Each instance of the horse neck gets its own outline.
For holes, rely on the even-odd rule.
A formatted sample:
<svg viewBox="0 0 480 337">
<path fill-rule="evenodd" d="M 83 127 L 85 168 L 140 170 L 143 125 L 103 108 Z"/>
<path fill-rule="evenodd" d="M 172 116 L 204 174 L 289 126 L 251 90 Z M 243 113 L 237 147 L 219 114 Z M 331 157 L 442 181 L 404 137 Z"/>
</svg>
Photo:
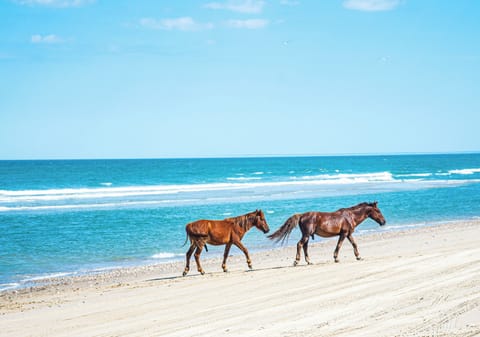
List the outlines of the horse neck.
<svg viewBox="0 0 480 337">
<path fill-rule="evenodd" d="M 249 215 L 243 215 L 233 218 L 230 219 L 233 220 L 233 221 L 242 232 L 242 235 L 249 231 L 253 225 L 252 221 L 250 220 Z"/>
<path fill-rule="evenodd" d="M 358 209 L 354 209 L 349 212 L 352 214 L 355 223 L 354 226 L 355 227 L 359 225 L 361 223 L 368 217 L 368 213 L 366 208 L 362 208 Z"/>
</svg>

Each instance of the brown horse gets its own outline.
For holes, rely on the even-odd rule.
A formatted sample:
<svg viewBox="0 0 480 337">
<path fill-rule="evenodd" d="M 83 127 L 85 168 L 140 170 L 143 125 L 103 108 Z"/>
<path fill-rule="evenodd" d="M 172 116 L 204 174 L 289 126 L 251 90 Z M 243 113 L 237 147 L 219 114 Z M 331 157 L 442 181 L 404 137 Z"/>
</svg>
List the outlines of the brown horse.
<svg viewBox="0 0 480 337">
<path fill-rule="evenodd" d="M 191 244 L 189 249 L 186 254 L 186 266 L 182 276 L 188 275 L 191 255 L 196 248 L 195 257 L 198 270 L 203 276 L 204 272 L 201 266 L 200 261 L 200 255 L 204 246 L 208 243 L 214 245 L 226 245 L 224 253 L 224 257 L 222 265 L 223 271 L 227 273 L 226 261 L 232 244 L 236 245 L 246 256 L 248 267 L 252 269 L 251 260 L 248 251 L 241 241 L 246 232 L 254 226 L 265 233 L 269 231 L 268 225 L 265 219 L 263 211 L 258 210 L 243 215 L 222 220 L 199 220 L 186 225 L 187 240 L 190 239 Z"/>
<path fill-rule="evenodd" d="M 370 203 L 364 202 L 352 207 L 340 209 L 334 212 L 308 212 L 291 216 L 279 229 L 268 237 L 277 242 L 281 240 L 282 244 L 288 237 L 294 228 L 299 224 L 303 236 L 297 244 L 297 252 L 294 266 L 299 264 L 302 246 L 307 264 L 311 264 L 308 254 L 308 242 L 311 235 L 313 240 L 314 234 L 324 237 L 340 236 L 334 253 L 334 258 L 335 262 L 339 262 L 338 257 L 338 253 L 346 236 L 351 243 L 357 260 L 361 260 L 358 250 L 357 245 L 352 235 L 356 227 L 367 218 L 371 218 L 381 226 L 385 225 L 386 221 L 381 212 L 377 206 L 378 202 Z"/>
</svg>

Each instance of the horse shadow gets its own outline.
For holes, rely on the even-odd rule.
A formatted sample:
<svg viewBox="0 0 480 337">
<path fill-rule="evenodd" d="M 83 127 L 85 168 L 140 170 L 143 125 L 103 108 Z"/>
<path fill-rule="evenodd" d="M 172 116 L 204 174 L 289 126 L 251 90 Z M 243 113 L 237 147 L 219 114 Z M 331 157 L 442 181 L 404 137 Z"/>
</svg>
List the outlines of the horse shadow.
<svg viewBox="0 0 480 337">
<path fill-rule="evenodd" d="M 291 269 L 306 268 L 314 266 L 324 265 L 331 264 L 328 262 L 321 262 L 317 263 L 313 263 L 310 265 L 295 265 L 297 266 L 292 265 L 278 266 L 258 268 L 246 270 L 238 270 L 225 272 L 221 271 L 216 271 L 207 273 L 203 275 L 199 273 L 199 274 L 188 275 L 184 276 L 180 274 L 181 275 L 166 276 L 162 277 L 158 277 L 145 280 L 144 282 L 151 282 L 166 281 L 179 280 L 191 278 L 196 278 L 209 277 L 223 275 L 247 273 L 252 273 L 273 270 Z"/>
</svg>

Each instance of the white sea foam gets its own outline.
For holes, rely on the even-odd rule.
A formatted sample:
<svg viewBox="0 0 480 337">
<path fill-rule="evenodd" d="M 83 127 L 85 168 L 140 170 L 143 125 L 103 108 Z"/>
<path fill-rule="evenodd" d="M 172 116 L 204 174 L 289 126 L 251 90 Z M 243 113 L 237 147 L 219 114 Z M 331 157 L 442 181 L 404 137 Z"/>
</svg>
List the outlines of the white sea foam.
<svg viewBox="0 0 480 337">
<path fill-rule="evenodd" d="M 249 180 L 261 180 L 261 177 L 250 177 L 226 178 L 229 180 L 239 180 L 239 182 L 197 184 L 169 185 L 138 186 L 120 187 L 86 188 L 44 189 L 46 190 L 0 190 L 0 202 L 8 203 L 42 201 L 51 201 L 81 199 L 94 199 L 117 198 L 140 196 L 148 196 L 185 193 L 228 190 L 249 189 L 259 187 L 292 186 L 298 186 L 308 184 L 315 184 L 319 185 L 367 183 L 372 182 L 391 182 L 395 181 L 390 172 L 382 172 L 378 173 L 358 174 L 339 174 L 331 175 L 325 174 L 313 176 L 305 176 L 300 178 L 283 181 L 259 182 L 249 182 Z"/>
<path fill-rule="evenodd" d="M 193 203 L 198 202 L 198 199 L 182 199 L 180 200 L 162 200 L 140 201 L 127 201 L 112 203 L 100 203 L 100 202 L 88 204 L 71 204 L 57 205 L 35 206 L 20 206 L 4 207 L 0 207 L 0 212 L 23 211 L 33 211 L 64 210 L 84 209 L 107 208 L 120 208 L 125 207 L 148 206 L 158 206 L 171 204 L 178 203 Z"/>
<path fill-rule="evenodd" d="M 102 182 L 104 183 L 100 183 L 100 185 L 105 186 L 110 186 L 113 184 L 110 182 Z"/>
<path fill-rule="evenodd" d="M 3 284 L 0 284 L 0 292 L 3 291 L 19 288 L 20 286 L 20 284 L 18 283 L 7 283 Z"/>
<path fill-rule="evenodd" d="M 461 169 L 451 170 L 447 172 L 451 174 L 467 175 L 471 175 L 476 173 L 480 173 L 480 168 L 472 168 L 470 169 Z"/>
<path fill-rule="evenodd" d="M 227 177 L 226 179 L 230 181 L 247 181 L 256 180 L 260 180 L 263 178 L 255 177 Z"/>
<path fill-rule="evenodd" d="M 404 174 L 394 175 L 397 177 L 429 177 L 433 175 L 432 173 L 413 173 L 411 174 Z"/>
<path fill-rule="evenodd" d="M 41 275 L 35 276 L 28 278 L 23 279 L 22 282 L 25 283 L 50 279 L 63 277 L 75 275 L 77 273 L 71 272 L 57 272 L 59 273 L 54 273 Z"/>
<path fill-rule="evenodd" d="M 390 172 L 379 172 L 362 174 L 326 174 L 306 176 L 280 181 L 251 181 L 197 184 L 141 186 L 65 189 L 25 190 L 20 191 L 0 190 L 0 212 L 38 210 L 96 208 L 174 205 L 216 202 L 269 200 L 293 197 L 367 193 L 373 191 L 413 190 L 425 188 L 450 187 L 470 183 L 478 183 L 480 179 L 446 180 L 402 179 L 395 179 Z"/>
<path fill-rule="evenodd" d="M 94 199 L 139 196 L 170 194 L 174 194 L 184 192 L 194 192 L 210 190 L 222 190 L 231 188 L 235 188 L 241 184 L 229 183 L 214 183 L 212 184 L 168 185 L 146 186 L 119 187 L 109 188 L 94 188 L 64 189 L 32 190 L 11 191 L 7 190 L 0 190 L 0 202 L 36 201 L 48 201 L 70 199 Z"/>
<path fill-rule="evenodd" d="M 351 183 L 379 182 L 390 182 L 395 180 L 390 172 L 377 172 L 375 173 L 351 174 L 340 173 L 336 174 L 329 174 L 309 175 L 303 176 L 299 178 L 292 178 L 294 179 L 311 180 L 318 181 L 322 181 L 327 184 L 328 183 L 342 184 Z"/>
<path fill-rule="evenodd" d="M 157 259 L 170 259 L 179 256 L 183 256 L 183 254 L 178 254 L 167 252 L 162 252 L 152 255 L 152 258 Z"/>
</svg>

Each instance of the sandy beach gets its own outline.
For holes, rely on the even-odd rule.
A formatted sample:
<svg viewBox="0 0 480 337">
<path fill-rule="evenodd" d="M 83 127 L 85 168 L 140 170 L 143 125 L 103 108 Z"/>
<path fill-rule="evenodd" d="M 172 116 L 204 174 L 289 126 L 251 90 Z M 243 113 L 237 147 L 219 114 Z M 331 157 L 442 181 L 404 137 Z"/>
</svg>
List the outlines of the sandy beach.
<svg viewBox="0 0 480 337">
<path fill-rule="evenodd" d="M 251 336 L 480 336 L 480 250 L 479 239 L 480 221 L 456 223 L 392 232 L 380 232 L 356 237 L 363 260 L 356 261 L 349 243 L 345 242 L 340 253 L 340 263 L 334 263 L 332 255 L 337 239 L 330 239 L 310 245 L 310 255 L 314 265 L 307 266 L 304 261 L 297 267 L 292 266 L 295 252 L 293 247 L 280 248 L 252 254 L 254 270 L 249 272 L 243 257 L 237 249 L 229 260 L 229 273 L 222 273 L 219 258 L 204 260 L 206 275 L 200 276 L 194 267 L 187 277 L 180 277 L 184 262 L 120 270 L 104 274 L 55 280 L 51 285 L 0 293 L 0 330 L 2 336 Z M 292 236 L 290 243 L 296 242 L 297 238 Z"/>
</svg>

